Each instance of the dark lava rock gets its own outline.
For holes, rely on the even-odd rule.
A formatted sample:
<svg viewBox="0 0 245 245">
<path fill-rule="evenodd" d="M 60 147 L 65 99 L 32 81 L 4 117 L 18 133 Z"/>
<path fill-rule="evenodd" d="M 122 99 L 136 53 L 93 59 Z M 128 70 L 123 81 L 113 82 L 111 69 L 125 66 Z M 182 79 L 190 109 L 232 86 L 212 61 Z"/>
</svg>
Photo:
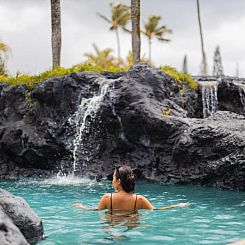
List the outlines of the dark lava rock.
<svg viewBox="0 0 245 245">
<path fill-rule="evenodd" d="M 195 76 L 194 79 L 199 82 L 204 82 L 202 81 L 208 82 L 212 81 L 211 82 L 215 81 L 218 82 L 218 92 L 217 90 L 218 104 L 219 110 L 225 111 L 229 111 L 234 112 L 241 115 L 245 115 L 245 79 L 243 78 L 231 77 L 226 77 L 204 76 Z M 200 109 L 203 109 L 199 107 L 200 108 L 196 108 L 195 115 L 194 117 L 200 117 Z M 201 95 L 201 91 L 198 91 L 199 102 L 199 106 L 202 98 Z"/>
<path fill-rule="evenodd" d="M 1 207 L 0 208 L 0 244 L 3 245 L 29 245 L 25 238 L 20 231 L 13 223 L 11 219 L 5 214 Z"/>
<path fill-rule="evenodd" d="M 35 244 L 39 241 L 44 239 L 44 232 L 42 222 L 41 220 L 30 207 L 23 198 L 19 197 L 17 197 L 6 191 L 2 189 L 0 189 L 0 206 L 4 212 L 12 221 L 15 226 L 19 228 L 15 230 L 19 231 L 17 230 L 19 229 L 24 236 L 27 241 L 31 244 Z M 16 236 L 20 236 L 18 232 L 16 232 Z M 25 240 L 23 240 L 23 245 L 28 243 L 24 243 Z M 7 227 L 6 229 L 6 233 L 8 231 Z M 8 219 L 6 219 L 7 221 L 8 223 Z"/>
<path fill-rule="evenodd" d="M 150 180 L 177 183 L 199 183 L 203 185 L 209 185 L 231 189 L 245 190 L 244 152 L 245 142 L 245 136 L 243 132 L 244 117 L 232 113 L 219 111 L 215 116 L 204 119 L 187 118 L 188 112 L 184 109 L 187 104 L 178 103 L 178 95 L 175 88 L 177 83 L 167 76 L 147 66 L 140 65 L 133 68 L 124 76 L 114 81 L 112 91 L 108 91 L 108 96 L 104 100 L 97 115 L 98 120 L 93 121 L 90 127 L 100 129 L 100 134 L 93 138 L 93 132 L 86 137 L 82 145 L 93 155 L 86 165 L 86 171 L 95 175 L 106 173 L 111 173 L 115 164 L 123 162 L 135 168 L 141 178 Z M 84 165 L 81 163 L 81 172 Z"/>
<path fill-rule="evenodd" d="M 217 114 L 205 119 L 201 119 L 202 103 L 199 91 L 189 89 L 184 83 L 185 93 L 180 93 L 180 85 L 172 78 L 160 71 L 144 64 L 137 64 L 126 73 L 105 73 L 101 75 L 89 72 L 73 73 L 67 76 L 51 78 L 39 84 L 33 91 L 28 91 L 24 86 L 11 86 L 4 84 L 0 87 L 1 92 L 0 101 L 0 178 L 14 178 L 20 175 L 29 176 L 45 176 L 62 171 L 68 175 L 73 169 L 73 162 L 75 158 L 76 174 L 94 176 L 101 179 L 110 175 L 115 165 L 123 163 L 131 165 L 135 170 L 140 178 L 157 181 L 175 183 L 197 183 L 231 189 L 245 190 L 244 154 L 245 138 L 243 131 L 244 123 L 244 94 L 233 81 L 233 86 L 225 77 L 219 80 L 218 90 L 219 110 Z"/>
<path fill-rule="evenodd" d="M 228 78 L 223 78 L 219 84 L 218 89 L 218 93 L 219 109 L 222 110 L 234 112 L 238 114 L 245 115 L 245 80 L 240 79 Z"/>
<path fill-rule="evenodd" d="M 180 181 L 187 182 L 197 182 L 206 185 L 211 185 L 224 188 L 237 189 L 245 190 L 244 182 L 245 178 L 245 133 L 244 129 L 245 117 L 229 112 L 223 112 L 219 111 L 214 116 L 204 119 L 199 120 L 195 119 L 189 120 L 189 126 L 181 135 L 175 145 L 173 151 L 173 159 L 177 164 L 180 175 Z"/>
</svg>

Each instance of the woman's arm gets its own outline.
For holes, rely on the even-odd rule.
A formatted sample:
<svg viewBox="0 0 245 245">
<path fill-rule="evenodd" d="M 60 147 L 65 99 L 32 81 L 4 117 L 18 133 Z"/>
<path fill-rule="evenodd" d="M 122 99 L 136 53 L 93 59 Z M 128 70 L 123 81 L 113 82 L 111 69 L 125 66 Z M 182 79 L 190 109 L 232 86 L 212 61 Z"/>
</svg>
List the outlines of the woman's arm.
<svg viewBox="0 0 245 245">
<path fill-rule="evenodd" d="M 138 208 L 142 209 L 159 210 L 165 210 L 177 207 L 185 207 L 190 205 L 190 203 L 181 203 L 174 205 L 162 207 L 160 208 L 156 208 L 152 205 L 148 199 L 143 196 L 140 195 L 139 198 L 140 203 L 140 207 Z"/>
<path fill-rule="evenodd" d="M 78 204 L 74 204 L 71 206 L 75 207 L 88 211 L 96 211 L 99 209 L 91 208 L 87 207 L 82 204 L 76 203 Z"/>
<path fill-rule="evenodd" d="M 155 208 L 150 202 L 148 199 L 141 195 L 138 196 L 139 204 L 139 209 L 145 209 L 154 210 Z"/>
<path fill-rule="evenodd" d="M 179 204 L 167 206 L 159 208 L 154 209 L 156 210 L 165 210 L 177 207 L 183 207 L 190 206 L 190 203 L 179 203 Z"/>
<path fill-rule="evenodd" d="M 98 205 L 97 209 L 99 210 L 108 209 L 109 205 L 108 206 L 110 198 L 110 194 L 104 194 L 101 199 Z"/>
<path fill-rule="evenodd" d="M 82 204 L 74 204 L 71 206 L 76 207 L 82 209 L 86 211 L 96 211 L 106 209 L 108 205 L 109 196 L 110 195 L 106 194 L 104 195 L 103 195 L 99 203 L 97 208 L 91 208 L 87 207 Z"/>
</svg>

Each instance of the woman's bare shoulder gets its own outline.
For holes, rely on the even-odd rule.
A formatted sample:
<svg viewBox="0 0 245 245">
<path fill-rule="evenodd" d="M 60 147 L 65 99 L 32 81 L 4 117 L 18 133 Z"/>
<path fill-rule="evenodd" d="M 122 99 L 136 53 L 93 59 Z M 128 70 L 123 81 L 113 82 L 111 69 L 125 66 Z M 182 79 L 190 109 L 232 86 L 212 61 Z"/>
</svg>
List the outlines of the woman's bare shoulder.
<svg viewBox="0 0 245 245">
<path fill-rule="evenodd" d="M 140 208 L 145 209 L 154 209 L 154 206 L 150 203 L 148 199 L 142 195 L 137 195 L 137 200 L 139 200 L 139 204 Z"/>
<path fill-rule="evenodd" d="M 139 200 L 143 200 L 148 199 L 142 195 L 138 195 L 137 193 L 137 199 Z"/>
<path fill-rule="evenodd" d="M 111 193 L 106 193 L 101 197 L 104 199 L 109 199 L 111 197 Z"/>
</svg>

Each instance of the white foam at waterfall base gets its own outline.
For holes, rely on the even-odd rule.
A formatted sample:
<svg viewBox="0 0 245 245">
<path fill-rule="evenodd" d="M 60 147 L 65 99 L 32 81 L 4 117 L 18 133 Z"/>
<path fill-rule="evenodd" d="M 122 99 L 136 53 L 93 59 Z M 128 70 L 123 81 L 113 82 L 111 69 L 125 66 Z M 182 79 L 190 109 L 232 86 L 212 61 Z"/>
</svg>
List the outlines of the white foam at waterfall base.
<svg viewBox="0 0 245 245">
<path fill-rule="evenodd" d="M 70 185 L 74 186 L 79 185 L 83 185 L 88 186 L 97 184 L 97 182 L 98 181 L 89 179 L 90 178 L 74 176 L 71 174 L 72 175 L 62 176 L 58 176 L 60 175 L 55 176 L 45 179 L 25 179 L 19 180 L 20 185 L 27 184 L 27 185 L 31 185 L 31 184 L 43 186 L 56 185 L 63 186 Z"/>
<path fill-rule="evenodd" d="M 71 175 L 65 176 L 55 176 L 51 178 L 43 180 L 42 182 L 43 184 L 56 185 L 79 185 L 83 184 L 87 185 L 92 183 L 96 183 L 96 181 L 88 178 L 83 177 L 83 178 Z"/>
<path fill-rule="evenodd" d="M 72 145 L 73 149 L 72 152 L 74 161 L 73 162 L 73 171 L 72 169 L 73 176 L 77 169 L 78 155 L 78 151 L 82 152 L 85 156 L 86 154 L 87 159 L 89 159 L 89 152 L 85 151 L 84 151 L 83 147 L 82 140 L 84 133 L 88 132 L 90 126 L 91 120 L 94 120 L 104 98 L 104 97 L 108 90 L 109 86 L 112 81 L 102 78 L 98 78 L 97 81 L 100 85 L 99 92 L 99 94 L 91 98 L 86 98 L 82 99 L 78 108 L 74 115 L 70 117 L 68 121 L 69 121 L 70 124 L 75 126 L 76 131 Z M 85 161 L 82 165 L 83 168 L 86 168 L 87 161 Z M 89 116 L 90 120 L 90 124 L 87 120 Z"/>
</svg>

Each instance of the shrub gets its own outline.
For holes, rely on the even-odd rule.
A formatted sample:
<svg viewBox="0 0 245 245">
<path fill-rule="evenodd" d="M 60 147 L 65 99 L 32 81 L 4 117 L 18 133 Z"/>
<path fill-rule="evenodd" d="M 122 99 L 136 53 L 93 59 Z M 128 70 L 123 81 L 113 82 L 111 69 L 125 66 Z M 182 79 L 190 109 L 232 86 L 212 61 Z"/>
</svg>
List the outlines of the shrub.
<svg viewBox="0 0 245 245">
<path fill-rule="evenodd" d="M 83 63 L 75 65 L 70 68 L 66 68 L 60 67 L 53 69 L 45 71 L 37 75 L 30 75 L 26 74 L 18 73 L 14 76 L 0 75 L 0 82 L 4 82 L 13 85 L 26 85 L 30 89 L 34 88 L 37 84 L 51 77 L 64 76 L 74 72 L 78 72 L 91 71 L 97 73 L 101 73 L 106 71 L 111 72 L 119 72 L 126 71 L 130 68 L 131 62 L 131 58 L 132 54 L 129 53 L 128 57 L 126 62 L 122 64 L 111 64 L 106 67 L 106 70 L 104 67 L 94 63 L 87 61 Z M 186 83 L 190 88 L 195 89 L 197 88 L 197 83 L 192 79 L 191 75 L 183 73 L 178 72 L 175 68 L 168 66 L 164 66 L 159 68 L 173 78 L 182 85 L 182 83 Z"/>
<path fill-rule="evenodd" d="M 37 84 L 51 77 L 63 76 L 74 72 L 93 71 L 91 72 L 101 73 L 105 71 L 114 72 L 118 72 L 126 70 L 122 68 L 117 66 L 110 66 L 106 68 L 108 69 L 103 69 L 102 67 L 95 65 L 90 64 L 92 63 L 86 62 L 85 63 L 79 64 L 74 66 L 70 68 L 64 68 L 62 67 L 56 68 L 52 70 L 48 70 L 37 75 L 19 74 L 15 76 L 1 76 L 0 74 L 0 82 L 4 82 L 13 85 L 25 85 L 30 89 L 34 88 Z"/>
<path fill-rule="evenodd" d="M 163 72 L 167 74 L 171 77 L 175 79 L 176 81 L 182 85 L 182 83 L 186 83 L 188 87 L 190 87 L 192 89 L 197 89 L 197 82 L 193 79 L 191 75 L 185 73 L 179 72 L 174 68 L 170 66 L 163 66 L 165 67 L 160 67 L 160 68 Z"/>
</svg>

